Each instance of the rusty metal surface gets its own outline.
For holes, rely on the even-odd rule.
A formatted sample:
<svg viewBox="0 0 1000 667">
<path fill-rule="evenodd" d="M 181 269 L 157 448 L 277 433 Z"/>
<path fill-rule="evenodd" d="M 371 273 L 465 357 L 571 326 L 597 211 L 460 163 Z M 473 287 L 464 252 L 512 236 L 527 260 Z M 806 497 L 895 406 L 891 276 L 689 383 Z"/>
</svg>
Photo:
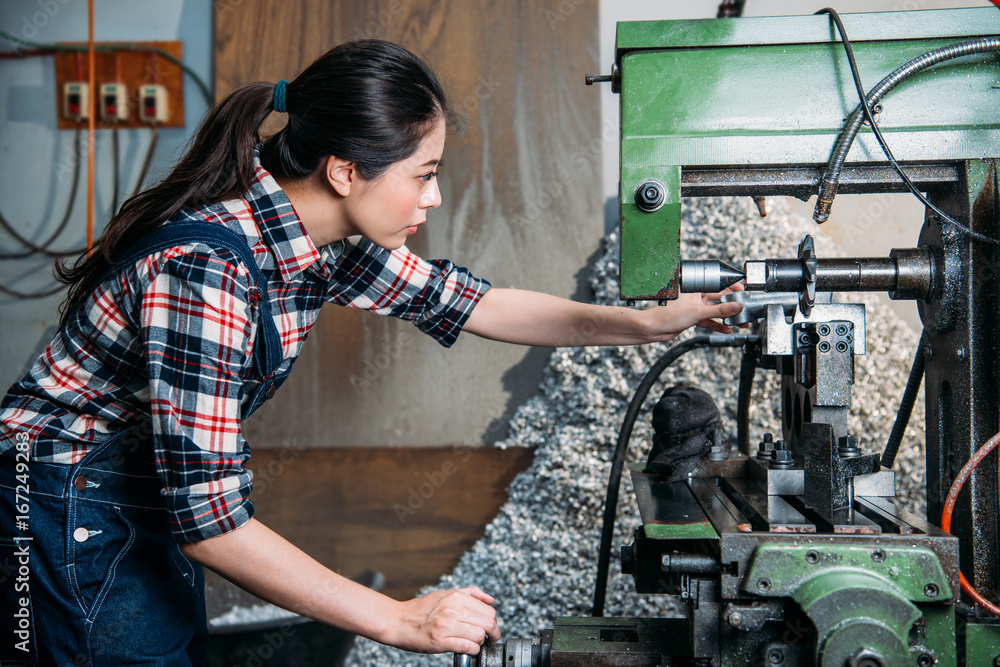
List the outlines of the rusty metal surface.
<svg viewBox="0 0 1000 667">
<path fill-rule="evenodd" d="M 682 169 L 681 192 L 683 197 L 704 196 L 773 196 L 784 195 L 807 199 L 815 194 L 823 172 L 823 167 L 793 166 L 738 168 L 686 168 Z M 843 169 L 837 192 L 843 194 L 860 194 L 872 192 L 905 192 L 909 191 L 891 166 L 850 166 Z M 928 189 L 959 181 L 958 168 L 953 164 L 904 165 L 904 171 L 919 188 Z"/>
</svg>

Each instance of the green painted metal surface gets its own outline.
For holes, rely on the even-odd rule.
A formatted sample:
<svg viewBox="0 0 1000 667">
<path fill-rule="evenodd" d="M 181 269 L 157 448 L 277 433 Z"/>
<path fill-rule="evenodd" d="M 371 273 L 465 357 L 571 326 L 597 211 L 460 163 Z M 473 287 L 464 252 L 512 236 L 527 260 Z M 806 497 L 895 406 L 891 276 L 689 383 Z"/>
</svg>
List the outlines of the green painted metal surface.
<svg viewBox="0 0 1000 667">
<path fill-rule="evenodd" d="M 917 661 L 922 654 L 928 654 L 935 659 L 934 667 L 953 667 L 957 664 L 956 625 L 954 607 L 950 605 L 926 605 L 920 608 L 923 614 L 923 624 L 918 624 L 913 637 L 914 644 L 909 651 L 914 658 L 913 664 L 920 665 Z M 965 663 L 970 667 L 979 663 Z"/>
<path fill-rule="evenodd" d="M 680 183 L 681 171 L 679 166 L 649 168 L 623 170 L 623 185 L 627 174 L 631 188 L 621 202 L 621 253 L 620 257 L 622 298 L 655 299 L 677 298 L 676 274 L 680 259 L 679 251 L 681 222 Z M 639 184 L 650 177 L 660 180 L 666 188 L 665 202 L 656 212 L 648 213 L 639 210 L 634 202 L 632 193 Z"/>
<path fill-rule="evenodd" d="M 673 298 L 677 287 L 671 282 L 679 263 L 681 168 L 702 166 L 747 168 L 756 165 L 825 165 L 846 118 L 858 102 L 847 59 L 828 16 L 619 23 L 617 60 L 621 78 L 621 298 L 626 299 Z M 996 157 L 1000 151 L 1000 57 L 982 54 L 951 61 L 917 74 L 885 96 L 879 125 L 899 161 L 949 161 Z M 844 15 L 862 78 L 868 89 L 905 61 L 944 45 L 979 36 L 1000 34 L 1000 12 L 989 8 Z M 666 203 L 660 210 L 646 214 L 634 205 L 635 186 L 649 178 L 659 178 L 668 188 Z M 870 130 L 863 127 L 848 156 L 848 163 L 883 163 L 885 159 Z"/>
<path fill-rule="evenodd" d="M 746 580 L 746 590 L 751 593 L 790 597 L 812 577 L 834 571 L 866 573 L 883 580 L 905 598 L 915 602 L 944 602 L 952 600 L 952 588 L 938 558 L 931 550 L 920 547 L 845 545 L 777 545 L 760 545 L 756 550 Z M 767 579 L 769 583 L 765 594 L 757 584 L 762 579 Z"/>
<path fill-rule="evenodd" d="M 710 522 L 704 521 L 685 524 L 666 524 L 646 523 L 643 527 L 647 537 L 659 539 L 718 539 L 719 535 Z"/>
<path fill-rule="evenodd" d="M 965 664 L 971 667 L 975 666 L 994 667 L 1000 659 L 1000 626 L 988 625 L 968 624 L 965 629 Z"/>
<path fill-rule="evenodd" d="M 843 664 L 862 647 L 877 652 L 889 665 L 918 664 L 955 665 L 956 660 L 954 641 L 954 611 L 951 602 L 951 587 L 936 555 L 927 548 L 849 545 L 788 545 L 770 544 L 757 547 L 743 586 L 749 594 L 792 598 L 809 617 L 817 631 L 816 664 Z"/>
</svg>

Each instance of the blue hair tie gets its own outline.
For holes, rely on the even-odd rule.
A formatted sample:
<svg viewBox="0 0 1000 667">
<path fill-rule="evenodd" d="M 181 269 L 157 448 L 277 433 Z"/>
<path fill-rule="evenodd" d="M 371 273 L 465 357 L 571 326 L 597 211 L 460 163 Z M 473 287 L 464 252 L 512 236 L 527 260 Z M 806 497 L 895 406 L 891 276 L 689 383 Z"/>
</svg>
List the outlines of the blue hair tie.
<svg viewBox="0 0 1000 667">
<path fill-rule="evenodd" d="M 272 104 L 274 111 L 281 113 L 286 112 L 286 86 L 288 82 L 283 79 L 276 83 L 274 88 Z"/>
</svg>

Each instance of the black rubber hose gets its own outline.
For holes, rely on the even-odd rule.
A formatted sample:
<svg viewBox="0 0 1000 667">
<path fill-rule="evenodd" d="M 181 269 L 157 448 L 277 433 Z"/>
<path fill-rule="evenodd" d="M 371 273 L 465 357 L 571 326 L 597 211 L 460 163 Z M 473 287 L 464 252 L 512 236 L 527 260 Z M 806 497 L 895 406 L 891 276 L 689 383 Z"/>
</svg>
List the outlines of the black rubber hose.
<svg viewBox="0 0 1000 667">
<path fill-rule="evenodd" d="M 592 616 L 597 617 L 603 616 L 610 562 L 611 548 L 621 479 L 629 441 L 639 412 L 646 397 L 661 374 L 676 360 L 691 350 L 703 347 L 739 347 L 751 340 L 760 340 L 757 336 L 745 334 L 710 334 L 696 336 L 672 346 L 645 374 L 631 399 L 621 426 L 612 461 L 604 511 Z"/>
<path fill-rule="evenodd" d="M 751 455 L 749 432 L 749 414 L 753 385 L 761 347 L 760 342 L 749 342 L 744 346 L 741 361 L 738 392 L 737 413 L 737 439 L 739 450 L 747 456 Z"/>
<path fill-rule="evenodd" d="M 895 87 L 918 72 L 944 61 L 973 54 L 1000 51 L 1000 36 L 991 36 L 945 46 L 922 55 L 904 64 L 885 77 L 866 95 L 859 89 L 859 96 L 865 101 L 857 106 L 849 118 L 839 138 L 820 184 L 819 195 L 813 217 L 819 224 L 827 220 L 835 195 L 842 168 L 855 138 L 865 120 L 870 123 L 883 149 L 888 150 L 871 114 L 871 107 Z M 827 8 L 819 11 L 829 13 L 836 23 L 846 49 L 850 48 L 840 20 L 834 11 Z M 849 58 L 855 82 L 860 89 L 860 80 L 853 57 L 849 50 Z"/>
<path fill-rule="evenodd" d="M 910 372 L 891 432 L 881 458 L 881 466 L 888 468 L 892 468 L 908 424 L 923 379 L 925 367 L 925 359 L 926 331 L 921 337 L 914 357 Z"/>
</svg>

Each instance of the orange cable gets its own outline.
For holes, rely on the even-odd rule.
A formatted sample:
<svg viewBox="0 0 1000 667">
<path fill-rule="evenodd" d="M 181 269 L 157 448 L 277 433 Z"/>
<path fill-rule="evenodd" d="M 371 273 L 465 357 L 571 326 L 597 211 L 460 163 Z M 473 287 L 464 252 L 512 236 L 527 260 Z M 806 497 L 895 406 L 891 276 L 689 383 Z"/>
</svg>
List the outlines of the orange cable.
<svg viewBox="0 0 1000 667">
<path fill-rule="evenodd" d="M 941 522 L 941 528 L 950 533 L 952 516 L 958 496 L 965 482 L 982 460 L 1000 445 L 1000 433 L 997 433 L 969 459 L 953 482 L 945 502 Z M 1000 608 L 985 598 L 976 591 L 960 571 L 960 584 L 963 591 L 979 605 L 995 615 L 1000 616 Z"/>
<path fill-rule="evenodd" d="M 93 248 L 94 207 L 94 153 L 95 143 L 94 139 L 95 125 L 95 99 L 97 95 L 96 86 L 95 61 L 94 24 L 94 0 L 88 0 L 88 44 L 89 66 L 89 86 L 90 92 L 88 122 L 88 173 L 86 243 L 88 251 Z"/>
</svg>

